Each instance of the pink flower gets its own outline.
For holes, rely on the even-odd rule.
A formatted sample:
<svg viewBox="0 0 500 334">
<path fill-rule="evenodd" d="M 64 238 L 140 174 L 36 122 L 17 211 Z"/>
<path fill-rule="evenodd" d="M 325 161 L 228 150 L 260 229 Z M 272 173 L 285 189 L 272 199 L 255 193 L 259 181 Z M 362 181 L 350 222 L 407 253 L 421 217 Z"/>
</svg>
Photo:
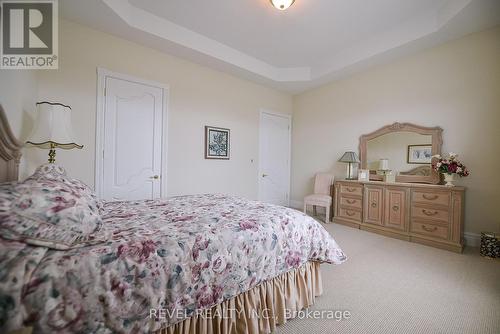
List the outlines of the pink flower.
<svg viewBox="0 0 500 334">
<path fill-rule="evenodd" d="M 257 232 L 258 230 L 258 225 L 256 221 L 254 220 L 250 220 L 241 222 L 240 223 L 239 225 L 242 230 L 251 230 Z"/>
<path fill-rule="evenodd" d="M 204 250 L 208 247 L 209 241 L 207 240 L 202 241 L 202 236 L 200 235 L 198 235 L 195 240 L 195 242 L 192 249 L 192 255 L 194 260 L 197 260 L 199 253 L 200 250 Z"/>
<path fill-rule="evenodd" d="M 222 261 L 221 257 L 218 257 L 215 261 L 213 265 L 213 269 L 214 271 L 218 271 L 218 269 L 220 269 L 222 262 Z"/>
<path fill-rule="evenodd" d="M 301 261 L 300 257 L 300 253 L 298 252 L 289 251 L 285 259 L 286 262 L 289 267 L 295 267 L 295 268 L 299 266 Z"/>
<path fill-rule="evenodd" d="M 203 265 L 199 263 L 196 264 L 192 269 L 192 275 L 191 279 L 192 283 L 195 283 L 199 281 L 201 277 L 201 273 L 203 269 L 205 269 L 209 267 L 209 263 L 207 260 Z"/>
<path fill-rule="evenodd" d="M 128 257 L 133 259 L 141 263 L 148 259 L 150 255 L 156 251 L 156 245 L 154 241 L 150 240 L 145 240 L 141 241 L 132 241 L 127 244 L 123 244 L 118 247 L 117 254 L 118 257 Z"/>
<path fill-rule="evenodd" d="M 195 296 L 199 308 L 205 308 L 213 305 L 217 303 L 222 295 L 222 287 L 218 286 L 212 286 L 211 289 L 207 286 L 203 286 L 198 292 Z"/>
<path fill-rule="evenodd" d="M 51 211 L 55 213 L 59 212 L 65 209 L 72 207 L 76 204 L 76 200 L 75 199 L 67 200 L 64 198 L 60 196 L 57 196 L 53 198 L 53 201 L 57 204 L 51 208 Z"/>
</svg>

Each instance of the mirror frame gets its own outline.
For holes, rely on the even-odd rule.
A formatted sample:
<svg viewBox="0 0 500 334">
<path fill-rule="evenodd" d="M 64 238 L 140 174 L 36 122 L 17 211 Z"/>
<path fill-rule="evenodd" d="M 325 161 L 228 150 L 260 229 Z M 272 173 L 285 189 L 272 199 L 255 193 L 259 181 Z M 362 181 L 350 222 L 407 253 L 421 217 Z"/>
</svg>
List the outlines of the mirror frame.
<svg viewBox="0 0 500 334">
<path fill-rule="evenodd" d="M 432 154 L 434 155 L 441 154 L 442 144 L 443 143 L 442 136 L 443 129 L 440 127 L 424 127 L 409 123 L 399 123 L 397 122 L 390 125 L 385 126 L 373 132 L 361 136 L 359 140 L 360 166 L 361 169 L 367 169 L 367 141 L 389 133 L 400 132 L 412 132 L 424 135 L 432 135 Z M 429 176 L 419 175 L 396 175 L 396 182 L 413 183 L 421 183 L 436 184 L 440 183 L 441 179 L 439 174 L 431 168 L 431 173 Z M 370 180 L 382 180 L 381 176 L 370 174 Z"/>
</svg>

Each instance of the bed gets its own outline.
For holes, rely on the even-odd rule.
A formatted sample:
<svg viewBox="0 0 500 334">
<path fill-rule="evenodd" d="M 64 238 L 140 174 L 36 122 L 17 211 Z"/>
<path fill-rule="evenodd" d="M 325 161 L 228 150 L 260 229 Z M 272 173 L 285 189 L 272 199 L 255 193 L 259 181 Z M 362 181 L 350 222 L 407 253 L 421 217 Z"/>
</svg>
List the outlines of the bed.
<svg viewBox="0 0 500 334">
<path fill-rule="evenodd" d="M 232 196 L 213 194 L 185 196 L 154 200 L 119 202 L 100 202 L 84 184 L 67 176 L 63 168 L 53 164 L 43 165 L 26 181 L 16 182 L 21 147 L 10 131 L 4 113 L 0 108 L 2 128 L 0 135 L 1 178 L 0 197 L 0 332 L 27 329 L 39 333 L 270 333 L 302 309 L 310 306 L 322 292 L 320 263 L 340 264 L 347 259 L 335 241 L 317 221 L 295 210 Z M 70 210 L 73 218 L 79 204 L 94 213 L 84 216 L 78 213 L 79 225 L 60 219 L 60 214 Z M 43 217 L 36 211 L 45 208 Z M 43 228 L 38 221 L 45 218 Z"/>
</svg>

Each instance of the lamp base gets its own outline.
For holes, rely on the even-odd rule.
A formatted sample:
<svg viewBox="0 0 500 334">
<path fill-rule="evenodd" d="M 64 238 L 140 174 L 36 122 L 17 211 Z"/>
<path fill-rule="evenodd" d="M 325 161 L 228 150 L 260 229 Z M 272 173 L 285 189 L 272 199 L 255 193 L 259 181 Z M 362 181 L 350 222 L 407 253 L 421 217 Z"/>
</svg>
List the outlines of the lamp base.
<svg viewBox="0 0 500 334">
<path fill-rule="evenodd" d="M 48 162 L 51 163 L 55 163 L 55 159 L 56 153 L 55 148 L 51 148 L 49 151 L 48 157 L 49 156 Z"/>
</svg>

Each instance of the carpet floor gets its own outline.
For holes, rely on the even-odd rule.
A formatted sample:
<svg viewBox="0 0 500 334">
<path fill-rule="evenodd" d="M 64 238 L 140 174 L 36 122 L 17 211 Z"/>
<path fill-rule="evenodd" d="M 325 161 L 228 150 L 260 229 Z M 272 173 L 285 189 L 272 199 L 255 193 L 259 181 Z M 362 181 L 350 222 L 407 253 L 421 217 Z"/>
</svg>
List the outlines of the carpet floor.
<svg viewBox="0 0 500 334">
<path fill-rule="evenodd" d="M 463 254 L 459 254 L 390 238 L 336 224 L 324 225 L 348 256 L 348 261 L 338 266 L 324 264 L 321 268 L 322 272 L 324 292 L 310 310 L 326 311 L 330 310 L 349 311 L 351 318 L 338 321 L 331 318 L 332 312 L 322 312 L 326 318 L 316 320 L 314 315 L 291 320 L 278 328 L 277 333 L 288 334 L 297 333 L 381 333 L 386 334 L 393 333 L 456 334 L 463 333 L 480 334 L 485 333 L 500 334 L 500 261 L 486 259 L 479 256 L 477 248 L 466 248 Z"/>
</svg>

